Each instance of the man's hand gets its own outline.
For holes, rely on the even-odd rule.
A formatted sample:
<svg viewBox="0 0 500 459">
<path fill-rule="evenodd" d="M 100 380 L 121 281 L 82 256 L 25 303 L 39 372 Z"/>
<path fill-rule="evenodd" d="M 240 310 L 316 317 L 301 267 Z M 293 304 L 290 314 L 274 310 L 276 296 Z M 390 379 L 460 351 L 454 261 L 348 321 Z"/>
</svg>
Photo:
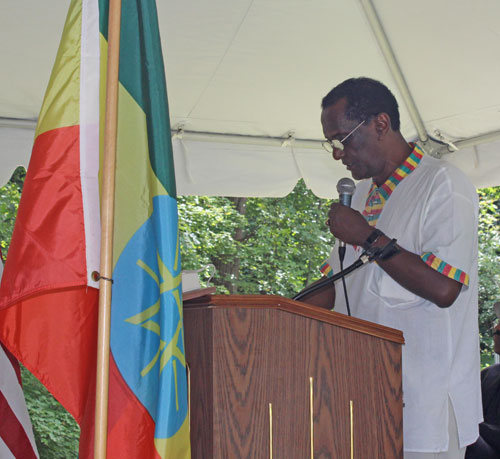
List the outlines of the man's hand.
<svg viewBox="0 0 500 459">
<path fill-rule="evenodd" d="M 300 301 L 306 303 L 321 307 L 329 310 L 333 309 L 335 301 L 335 287 L 333 283 L 330 283 L 311 293 L 306 295 L 300 299 Z M 310 285 L 306 287 L 306 289 L 324 280 L 325 276 Z"/>
<path fill-rule="evenodd" d="M 370 226 L 364 217 L 357 211 L 338 203 L 333 203 L 330 208 L 328 215 L 329 218 L 327 222 L 331 232 L 335 237 L 348 244 L 362 246 L 374 228 Z"/>
</svg>

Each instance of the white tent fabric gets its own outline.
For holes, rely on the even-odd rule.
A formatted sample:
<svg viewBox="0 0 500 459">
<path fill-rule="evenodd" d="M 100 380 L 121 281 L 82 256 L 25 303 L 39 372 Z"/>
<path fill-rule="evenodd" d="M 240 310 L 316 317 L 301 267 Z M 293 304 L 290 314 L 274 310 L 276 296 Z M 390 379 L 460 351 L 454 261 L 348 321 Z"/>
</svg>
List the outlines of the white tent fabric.
<svg viewBox="0 0 500 459">
<path fill-rule="evenodd" d="M 335 183 L 346 173 L 341 164 L 335 163 L 321 147 L 322 134 L 319 119 L 321 98 L 336 84 L 349 77 L 365 75 L 381 80 L 391 88 L 400 103 L 403 134 L 410 140 L 417 139 L 429 153 L 439 155 L 462 168 L 477 187 L 500 185 L 500 58 L 500 3 L 495 0 L 418 0 L 210 0 L 160 1 L 158 6 L 166 68 L 178 192 L 184 194 L 247 196 L 282 196 L 288 193 L 301 176 L 316 194 L 323 197 L 335 196 Z M 7 181 L 15 165 L 26 165 L 29 157 L 36 119 L 57 49 L 69 2 L 61 0 L 3 2 L 0 11 L 0 38 L 3 44 L 0 54 L 3 70 L 0 75 L 0 186 Z M 446 142 L 452 142 L 459 150 L 451 152 Z"/>
</svg>

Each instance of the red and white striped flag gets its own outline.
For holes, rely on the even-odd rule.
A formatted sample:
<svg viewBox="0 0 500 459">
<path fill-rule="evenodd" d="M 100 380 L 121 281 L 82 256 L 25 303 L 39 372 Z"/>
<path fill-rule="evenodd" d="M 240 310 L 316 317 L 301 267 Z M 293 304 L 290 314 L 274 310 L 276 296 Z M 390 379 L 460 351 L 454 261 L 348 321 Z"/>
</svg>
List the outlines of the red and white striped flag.
<svg viewBox="0 0 500 459">
<path fill-rule="evenodd" d="M 0 458 L 4 459 L 17 458 L 23 458 L 30 459 L 39 457 L 36 447 L 32 427 L 26 406 L 21 384 L 21 378 L 19 365 L 17 361 L 0 343 Z M 1 279 L 3 268 L 2 257 L 0 248 L 0 279 Z"/>
</svg>

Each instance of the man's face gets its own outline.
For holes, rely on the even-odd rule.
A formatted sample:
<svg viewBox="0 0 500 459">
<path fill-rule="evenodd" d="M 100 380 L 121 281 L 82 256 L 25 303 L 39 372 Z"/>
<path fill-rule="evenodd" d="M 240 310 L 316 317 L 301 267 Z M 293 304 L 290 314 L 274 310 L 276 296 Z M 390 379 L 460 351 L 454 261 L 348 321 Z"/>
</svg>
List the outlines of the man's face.
<svg viewBox="0 0 500 459">
<path fill-rule="evenodd" d="M 500 323 L 499 321 L 495 327 L 494 336 L 493 334 L 494 344 L 494 350 L 496 353 L 500 355 Z"/>
<path fill-rule="evenodd" d="M 380 157 L 369 145 L 373 145 L 373 125 L 372 121 L 368 120 L 351 135 L 344 143 L 344 150 L 334 149 L 332 155 L 335 160 L 341 160 L 342 162 L 351 173 L 354 179 L 358 180 L 368 178 L 375 177 L 383 171 L 383 162 Z M 347 119 L 345 115 L 346 100 L 342 99 L 333 105 L 328 107 L 322 111 L 321 120 L 324 135 L 326 139 L 331 140 L 335 139 L 340 140 L 350 133 L 359 123 L 359 121 Z"/>
</svg>

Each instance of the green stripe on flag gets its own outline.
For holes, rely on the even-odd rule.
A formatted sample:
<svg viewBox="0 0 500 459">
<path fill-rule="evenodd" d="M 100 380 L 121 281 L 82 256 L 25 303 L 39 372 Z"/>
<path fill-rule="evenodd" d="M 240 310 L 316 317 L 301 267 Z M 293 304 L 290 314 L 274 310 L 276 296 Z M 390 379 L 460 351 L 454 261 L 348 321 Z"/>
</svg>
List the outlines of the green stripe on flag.
<svg viewBox="0 0 500 459">
<path fill-rule="evenodd" d="M 158 27 L 145 29 L 142 24 L 157 24 L 157 15 L 155 3 L 151 0 L 144 0 L 140 2 L 133 0 L 122 0 L 121 36 L 120 53 L 120 67 L 119 78 L 120 82 L 144 111 L 148 127 L 148 135 L 149 153 L 152 169 L 171 197 L 176 197 L 175 177 L 171 141 L 170 122 L 160 37 Z M 100 2 L 101 32 L 107 40 L 108 28 L 107 22 L 108 12 L 107 2 Z M 143 73 L 144 68 L 149 70 Z"/>
</svg>

